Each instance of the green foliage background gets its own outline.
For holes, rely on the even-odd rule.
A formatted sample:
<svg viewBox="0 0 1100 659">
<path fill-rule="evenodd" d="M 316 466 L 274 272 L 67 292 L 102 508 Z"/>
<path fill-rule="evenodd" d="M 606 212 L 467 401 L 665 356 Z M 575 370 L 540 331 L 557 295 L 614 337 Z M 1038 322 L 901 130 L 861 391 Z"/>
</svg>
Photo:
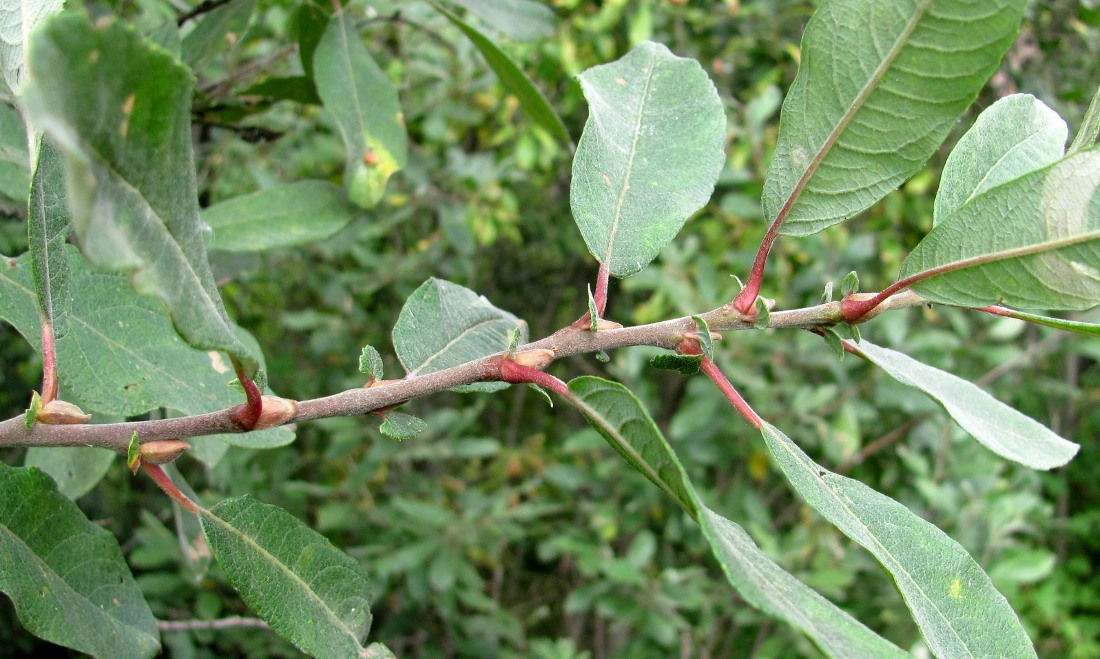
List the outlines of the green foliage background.
<svg viewBox="0 0 1100 659">
<path fill-rule="evenodd" d="M 374 582 L 373 639 L 408 657 L 518 657 L 817 656 L 810 642 L 736 599 L 695 529 L 663 494 L 621 460 L 573 410 L 549 407 L 524 386 L 493 394 L 442 394 L 403 407 L 428 421 L 428 432 L 401 444 L 379 434 L 376 419 L 332 419 L 300 426 L 295 444 L 268 452 L 204 445 L 201 461 L 186 457 L 177 467 L 208 503 L 248 493 L 290 511 L 361 562 Z M 410 145 L 407 169 L 392 178 L 383 201 L 340 234 L 307 247 L 259 254 L 212 252 L 229 315 L 253 333 L 265 351 L 271 387 L 290 399 L 312 398 L 363 384 L 356 362 L 363 344 L 379 347 L 391 375 L 400 372 L 388 336 L 403 301 L 429 275 L 470 287 L 529 323 L 531 337 L 541 337 L 581 315 L 595 270 L 568 210 L 570 151 L 526 118 L 472 45 L 427 4 L 377 0 L 354 8 L 369 51 L 399 88 Z M 1100 427 L 1100 345 L 1094 339 L 938 307 L 885 314 L 863 328 L 865 337 L 982 384 L 995 395 L 1084 447 L 1067 468 L 1041 474 L 1005 462 L 964 436 L 933 402 L 852 358 L 842 361 L 808 332 L 736 332 L 715 346 L 733 381 L 762 416 L 782 425 L 820 464 L 874 486 L 942 528 L 970 551 L 1021 615 L 1042 657 L 1100 655 L 1100 585 L 1089 567 L 1099 555 L 1095 442 Z M 496 39 L 545 93 L 577 139 L 587 112 L 574 75 L 650 38 L 702 63 L 717 85 L 729 119 L 728 163 L 712 201 L 646 271 L 612 287 L 607 317 L 626 323 L 649 322 L 712 308 L 732 298 L 765 229 L 759 204 L 783 92 L 793 79 L 810 2 L 554 1 L 554 34 L 528 42 Z M 578 357 L 552 367 L 558 376 L 607 375 L 634 389 L 666 434 L 711 506 L 744 526 L 773 560 L 907 650 L 920 640 L 899 596 L 876 563 L 798 501 L 768 461 L 763 443 L 707 382 L 650 369 L 650 349 L 617 351 L 609 364 Z M 305 25 L 297 2 L 260 0 L 245 33 L 200 66 L 193 115 L 202 206 L 284 182 L 343 176 L 344 150 L 337 126 L 316 107 L 244 92 L 267 77 L 302 73 L 293 43 Z M 181 550 L 170 502 L 118 461 L 79 505 L 117 536 L 157 618 L 215 618 L 248 613 L 218 570 Z M 931 223 L 933 194 L 946 146 L 930 167 L 854 221 L 807 240 L 783 239 L 773 255 L 763 293 L 788 308 L 813 303 L 824 285 L 858 269 L 864 291 L 883 287 Z M 1100 9 L 1083 0 L 1033 2 L 1020 39 L 970 115 L 1013 90 L 1035 93 L 1076 126 L 1100 77 Z M 172 657 L 296 656 L 294 647 L 261 629 L 167 633 L 163 639 Z M 0 328 L 0 417 L 20 414 L 40 372 L 33 350 L 6 325 Z M 76 2 L 94 15 L 120 15 L 148 34 L 177 16 L 170 3 Z M 0 254 L 25 251 L 24 210 L 9 195 L 0 200 Z M 1 654 L 41 651 L 4 602 L 0 612 Z M 4 462 L 22 463 L 22 452 L 5 451 Z"/>
</svg>

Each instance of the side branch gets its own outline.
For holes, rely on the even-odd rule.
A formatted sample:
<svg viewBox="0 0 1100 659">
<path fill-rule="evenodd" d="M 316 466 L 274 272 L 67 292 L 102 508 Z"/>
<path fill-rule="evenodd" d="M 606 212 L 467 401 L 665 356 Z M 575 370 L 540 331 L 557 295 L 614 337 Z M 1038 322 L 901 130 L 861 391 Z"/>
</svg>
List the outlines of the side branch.
<svg viewBox="0 0 1100 659">
<path fill-rule="evenodd" d="M 238 420 L 244 406 L 189 417 L 107 424 L 52 425 L 40 423 L 27 430 L 23 415 L 0 422 L 0 447 L 63 446 L 82 446 L 106 448 L 125 455 L 131 437 L 137 431 L 140 443 L 158 440 L 187 438 L 213 434 L 246 432 Z M 411 378 L 378 382 L 369 387 L 353 389 L 325 397 L 298 402 L 296 413 L 283 423 L 294 423 L 338 416 L 357 416 L 461 385 L 502 379 L 500 365 L 501 355 L 494 355 L 433 373 Z M 552 351 L 554 359 L 643 344 L 675 351 L 686 335 L 697 330 L 691 315 L 676 319 L 645 325 L 594 332 L 568 327 L 550 336 L 517 348 L 517 353 L 541 349 Z M 832 302 L 817 306 L 771 313 L 769 327 L 806 329 L 841 322 L 841 302 Z M 734 331 L 754 329 L 753 320 L 726 305 L 701 315 L 713 331 Z M 909 291 L 886 299 L 874 309 L 874 314 L 925 303 L 923 298 Z"/>
</svg>

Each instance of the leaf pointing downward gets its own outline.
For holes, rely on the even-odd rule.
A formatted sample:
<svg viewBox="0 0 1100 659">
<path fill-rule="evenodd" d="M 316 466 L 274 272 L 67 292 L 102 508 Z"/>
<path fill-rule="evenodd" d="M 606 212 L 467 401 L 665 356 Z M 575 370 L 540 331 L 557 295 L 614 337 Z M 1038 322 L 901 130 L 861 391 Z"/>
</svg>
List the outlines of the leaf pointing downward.
<svg viewBox="0 0 1100 659">
<path fill-rule="evenodd" d="M 257 368 L 256 356 L 238 340 L 225 311 L 207 259 L 201 231 L 191 141 L 190 111 L 193 82 L 187 68 L 165 51 L 147 43 L 132 29 L 115 23 L 96 30 L 81 12 L 53 17 L 40 28 L 32 42 L 25 98 L 28 109 L 67 157 L 70 208 L 82 251 L 95 263 L 104 268 L 133 271 L 132 281 L 139 291 L 159 297 L 168 308 L 178 332 L 195 348 L 226 351 L 241 361 L 250 377 Z"/>
</svg>

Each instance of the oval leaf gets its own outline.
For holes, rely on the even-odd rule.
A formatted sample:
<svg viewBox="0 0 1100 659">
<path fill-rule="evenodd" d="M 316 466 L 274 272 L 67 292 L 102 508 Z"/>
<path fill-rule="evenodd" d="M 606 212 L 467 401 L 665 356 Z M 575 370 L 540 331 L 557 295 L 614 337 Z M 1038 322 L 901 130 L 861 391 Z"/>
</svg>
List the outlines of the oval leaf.
<svg viewBox="0 0 1100 659">
<path fill-rule="evenodd" d="M 640 271 L 674 238 L 688 218 L 708 201 L 724 161 L 725 114 L 713 84 L 698 62 L 674 56 L 660 44 L 645 41 L 616 62 L 591 68 L 578 77 L 591 111 L 574 157 L 570 195 L 572 212 L 590 252 L 617 277 L 625 277 Z"/>
<path fill-rule="evenodd" d="M 56 483 L 60 493 L 70 499 L 75 500 L 87 493 L 101 480 L 117 456 L 112 450 L 89 447 L 32 447 L 27 450 L 24 466 L 38 468 L 50 475 Z"/>
<path fill-rule="evenodd" d="M 35 468 L 13 468 L 0 463 L 0 588 L 12 601 L 20 620 L 29 631 L 42 638 L 98 657 L 151 657 L 159 651 L 159 635 L 154 618 L 124 560 L 116 539 L 108 531 L 89 521 L 74 503 L 60 494 L 49 476 Z"/>
<path fill-rule="evenodd" d="M 147 43 L 134 29 L 115 23 L 94 29 L 82 12 L 56 16 L 42 26 L 32 42 L 25 101 L 34 118 L 67 156 L 70 210 L 81 248 L 91 261 L 104 268 L 133 271 L 131 280 L 140 292 L 158 296 L 168 308 L 176 328 L 188 343 L 200 349 L 226 351 L 241 361 L 249 377 L 255 373 L 258 358 L 237 339 L 224 308 L 208 262 L 200 228 L 190 117 L 193 82 L 189 70 L 164 50 Z"/>
<path fill-rule="evenodd" d="M 248 25 L 255 7 L 255 0 L 232 0 L 217 6 L 203 15 L 196 26 L 182 39 L 181 48 L 183 60 L 194 69 L 198 69 L 202 64 L 223 51 L 230 44 L 237 43 Z"/>
<path fill-rule="evenodd" d="M 829 657 L 873 659 L 908 656 L 894 645 L 874 633 L 783 569 L 764 554 L 741 527 L 704 506 L 698 497 L 676 454 L 637 398 L 623 385 L 591 376 L 573 379 L 568 386 L 575 405 L 582 411 L 591 425 L 632 465 L 680 504 L 700 525 L 704 536 L 732 586 L 751 605 L 804 631 Z"/>
<path fill-rule="evenodd" d="M 555 18 L 553 10 L 544 4 L 530 0 L 447 0 L 451 4 L 461 6 L 510 38 L 522 41 L 529 41 L 548 37 L 553 33 Z"/>
<path fill-rule="evenodd" d="M 1036 657 L 1030 639 L 1007 601 L 994 587 L 988 576 L 961 546 L 933 525 L 919 517 L 897 502 L 857 481 L 830 472 L 815 463 L 778 429 L 765 422 L 761 432 L 774 459 L 794 488 L 808 504 L 850 538 L 870 551 L 892 576 L 932 652 L 939 657 Z"/>
<path fill-rule="evenodd" d="M 1035 469 L 1049 469 L 1066 464 L 1079 450 L 1079 446 L 1062 438 L 1038 422 L 995 399 L 976 385 L 953 375 L 924 364 L 901 353 L 874 345 L 868 341 L 863 340 L 853 346 L 859 354 L 881 368 L 901 383 L 921 390 L 939 402 L 959 425 L 980 443 L 1001 456 Z"/>
<path fill-rule="evenodd" d="M 345 182 L 349 198 L 358 205 L 370 208 L 381 200 L 389 177 L 405 166 L 407 159 L 407 138 L 397 93 L 387 76 L 373 60 L 364 46 L 351 18 L 342 9 L 333 15 L 313 55 L 313 73 L 317 91 L 325 108 L 331 112 L 343 137 L 347 150 Z"/>
<path fill-rule="evenodd" d="M 1087 309 L 1100 303 L 1100 195 L 1100 151 L 1092 150 L 1067 157 L 1055 164 L 1004 184 L 979 195 L 934 228 L 902 263 L 901 278 L 929 277 L 912 285 L 912 290 L 931 301 L 976 308 L 997 304 L 1026 309 Z"/>
<path fill-rule="evenodd" d="M 477 47 L 504 87 L 517 98 L 525 114 L 561 142 L 571 145 L 572 140 L 561 119 L 540 91 L 511 59 L 487 37 L 454 14 L 434 1 L 432 5 L 449 19 Z M 461 4 L 468 5 L 471 11 L 478 11 L 475 7 L 481 7 L 485 12 L 502 9 L 480 1 Z M 511 8 L 519 10 L 519 6 Z"/>
<path fill-rule="evenodd" d="M 199 512 L 202 526 L 211 550 L 220 567 L 243 600 L 279 634 L 307 653 L 316 657 L 341 659 L 366 655 L 363 643 L 372 622 L 368 578 L 355 560 L 333 547 L 329 541 L 280 508 L 259 502 L 248 495 L 220 502 L 211 509 Z"/>
<path fill-rule="evenodd" d="M 800 69 L 783 105 L 775 155 L 764 190 L 763 203 L 766 219 L 782 221 L 781 234 L 806 236 L 845 220 L 865 209 L 922 168 L 975 97 L 1014 40 L 1023 15 L 1026 0 L 989 0 L 962 2 L 954 0 L 835 0 L 823 3 L 804 30 Z"/>
<path fill-rule="evenodd" d="M 29 44 L 29 37 L 39 23 L 62 9 L 65 0 L 29 0 L 17 2 L 4 2 L 0 8 L 0 66 L 5 83 L 10 91 L 18 92 L 24 76 L 27 57 L 26 50 Z"/>
<path fill-rule="evenodd" d="M 430 278 L 408 298 L 393 329 L 392 336 L 397 357 L 410 377 L 435 372 L 508 350 L 514 329 L 521 328 L 519 343 L 527 342 L 527 324 L 513 315 L 494 306 L 485 298 L 466 288 L 444 280 Z M 495 388 L 504 385 L 500 383 L 482 383 L 471 386 L 483 391 L 485 385 Z"/>
<path fill-rule="evenodd" d="M 955 146 L 945 164 L 934 206 L 934 224 L 949 216 L 974 197 L 991 188 L 1057 162 L 1063 157 L 1069 128 L 1059 115 L 1033 96 L 1021 93 L 1000 99 L 980 114 L 974 124 Z"/>
<path fill-rule="evenodd" d="M 355 218 L 355 213 L 341 187 L 322 181 L 301 181 L 240 196 L 213 205 L 203 211 L 202 218 L 214 231 L 213 249 L 228 251 L 258 251 L 300 245 L 329 237 L 345 227 Z"/>
</svg>

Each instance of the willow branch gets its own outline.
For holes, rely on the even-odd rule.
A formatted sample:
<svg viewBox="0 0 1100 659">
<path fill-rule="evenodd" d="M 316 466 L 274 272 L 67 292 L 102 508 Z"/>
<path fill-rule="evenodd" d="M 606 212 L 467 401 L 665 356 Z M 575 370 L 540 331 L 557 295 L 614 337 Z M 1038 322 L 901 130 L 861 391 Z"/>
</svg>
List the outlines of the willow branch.
<svg viewBox="0 0 1100 659">
<path fill-rule="evenodd" d="M 124 455 L 135 431 L 139 442 L 196 437 L 213 434 L 248 432 L 240 420 L 244 405 L 189 417 L 106 424 L 54 425 L 39 423 L 27 430 L 23 415 L 0 422 L 0 447 L 79 446 L 106 448 Z M 425 375 L 398 380 L 386 380 L 365 388 L 356 388 L 325 397 L 297 402 L 297 412 L 284 422 L 289 424 L 331 417 L 364 415 L 379 409 L 398 405 L 412 399 L 471 383 L 503 380 L 501 369 L 502 353 Z M 631 346 L 645 345 L 675 350 L 687 334 L 697 330 L 691 315 L 676 319 L 644 325 L 594 332 L 569 326 L 550 336 L 517 348 L 517 353 L 541 349 L 552 351 L 554 359 Z M 769 328 L 810 328 L 838 323 L 841 319 L 841 302 L 832 302 L 811 307 L 771 312 Z M 754 329 L 753 320 L 726 305 L 701 315 L 713 331 L 737 331 Z M 875 308 L 873 314 L 923 304 L 925 300 L 909 291 L 885 300 Z"/>
</svg>

